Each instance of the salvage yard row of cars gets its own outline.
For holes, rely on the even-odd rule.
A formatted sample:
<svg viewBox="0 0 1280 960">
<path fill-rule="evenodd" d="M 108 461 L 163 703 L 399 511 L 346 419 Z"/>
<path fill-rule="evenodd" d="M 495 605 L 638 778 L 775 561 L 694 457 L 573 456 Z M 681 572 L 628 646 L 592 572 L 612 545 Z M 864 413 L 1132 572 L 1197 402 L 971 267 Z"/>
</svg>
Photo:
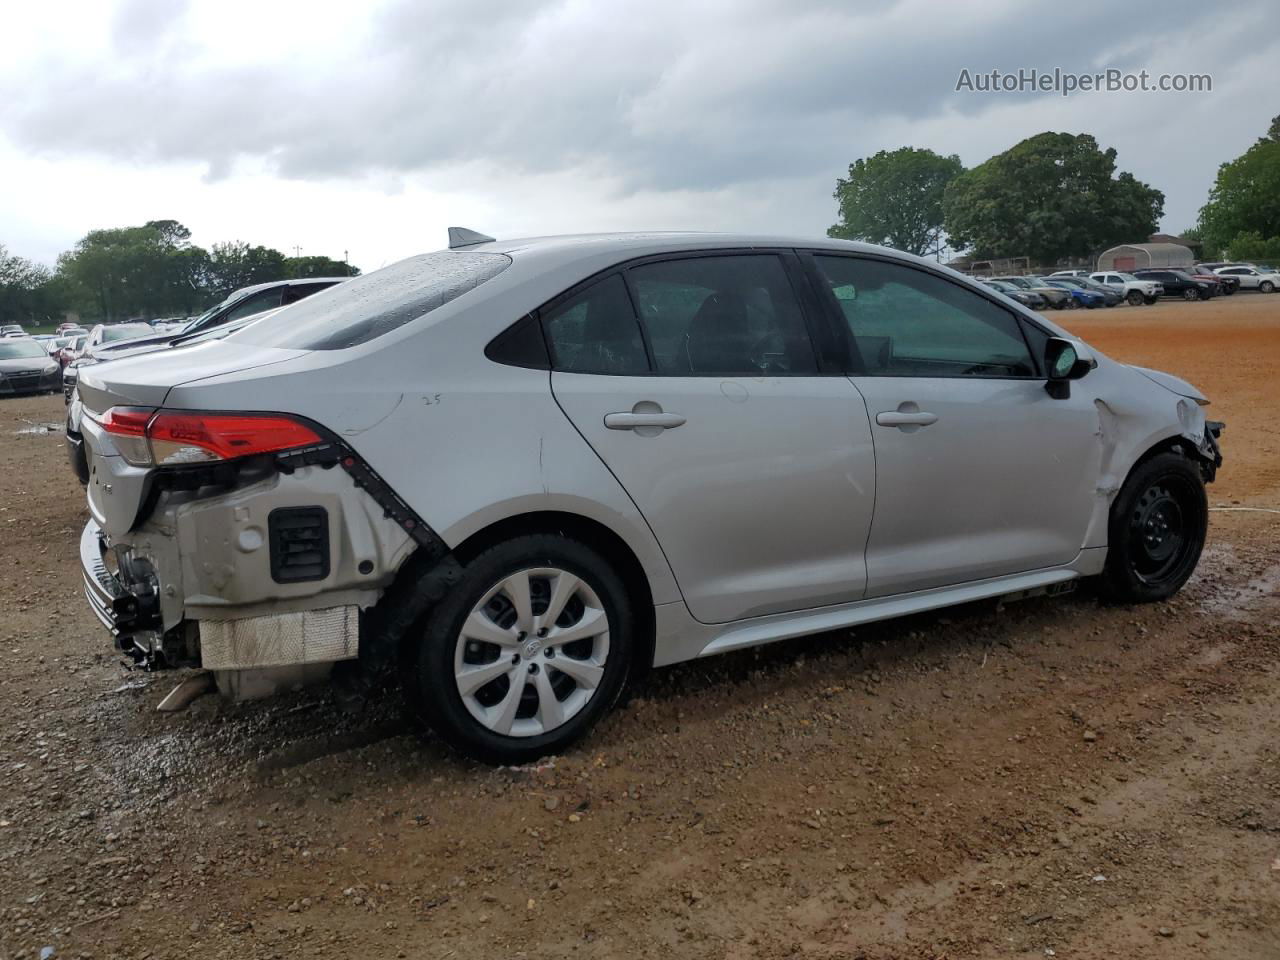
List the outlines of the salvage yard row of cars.
<svg viewBox="0 0 1280 960">
<path fill-rule="evenodd" d="M 1153 304 L 1162 297 L 1174 297 L 1190 301 L 1207 300 L 1220 295 L 1230 295 L 1243 288 L 1269 294 L 1280 290 L 1280 272 L 1270 265 L 1219 263 L 1200 264 L 1185 268 L 1148 268 L 1135 270 L 1131 273 L 1119 271 L 1062 270 L 1046 275 L 1012 275 L 975 278 L 986 285 L 1033 309 L 1061 309 L 1110 307 L 1125 302 L 1133 306 Z"/>
<path fill-rule="evenodd" d="M 706 234 L 618 234 L 501 241 L 454 227 L 449 246 L 287 301 L 289 290 L 269 290 L 266 310 L 222 321 L 78 367 L 67 418 L 68 457 L 88 493 L 90 518 L 79 541 L 86 599 L 119 650 L 150 667 L 194 668 L 224 696 L 243 700 L 326 680 L 400 683 L 416 716 L 457 749 L 487 762 L 520 763 L 560 751 L 587 732 L 647 668 L 969 601 L 1064 592 L 1086 577 L 1118 601 L 1160 601 L 1178 590 L 1196 567 L 1207 528 L 1206 486 L 1221 465 L 1220 424 L 1205 418 L 1206 397 L 1178 377 L 1110 360 L 1002 290 L 914 256 L 850 241 Z M 1078 305 L 1083 285 L 1044 281 Z"/>
</svg>

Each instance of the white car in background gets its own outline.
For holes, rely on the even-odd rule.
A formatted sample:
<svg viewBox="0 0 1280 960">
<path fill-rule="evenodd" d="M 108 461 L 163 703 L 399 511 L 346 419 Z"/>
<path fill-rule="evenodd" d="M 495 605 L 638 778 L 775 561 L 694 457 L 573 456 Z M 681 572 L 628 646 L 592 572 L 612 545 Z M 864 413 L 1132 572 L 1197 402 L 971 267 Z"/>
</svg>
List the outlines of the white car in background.
<svg viewBox="0 0 1280 960">
<path fill-rule="evenodd" d="M 1127 273 L 1114 271 L 1101 271 L 1087 275 L 1094 281 L 1118 290 L 1130 305 L 1135 306 L 1142 304 L 1154 304 L 1164 293 L 1163 285 L 1157 281 L 1139 278 Z"/>
<path fill-rule="evenodd" d="M 501 241 L 454 228 L 451 249 L 413 257 L 292 305 L 223 338 L 83 367 L 67 438 L 92 514 L 79 544 L 88 602 L 119 648 L 149 666 L 202 666 L 225 696 L 248 698 L 326 678 L 338 660 L 400 681 L 416 714 L 459 750 L 488 762 L 520 763 L 563 750 L 615 704 L 629 678 L 645 669 L 970 601 L 1061 592 L 1088 576 L 1121 602 L 1163 601 L 1195 570 L 1208 526 L 1206 486 L 1222 461 L 1204 395 L 1179 377 L 1110 360 L 1035 312 L 938 263 L 884 248 L 838 240 L 687 233 L 594 235 Z"/>
<path fill-rule="evenodd" d="M 1252 265 L 1238 265 L 1218 268 L 1213 272 L 1221 276 L 1238 278 L 1241 289 L 1254 289 L 1264 293 L 1272 293 L 1280 288 L 1280 273 L 1272 272 L 1267 272 L 1260 268 Z"/>
</svg>

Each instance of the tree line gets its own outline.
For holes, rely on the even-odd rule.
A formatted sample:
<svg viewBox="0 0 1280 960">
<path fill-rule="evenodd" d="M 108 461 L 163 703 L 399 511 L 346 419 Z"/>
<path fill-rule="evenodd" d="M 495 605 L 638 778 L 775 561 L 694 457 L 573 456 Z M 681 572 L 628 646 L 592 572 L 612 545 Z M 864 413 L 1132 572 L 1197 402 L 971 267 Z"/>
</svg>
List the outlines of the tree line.
<svg viewBox="0 0 1280 960">
<path fill-rule="evenodd" d="M 60 255 L 54 271 L 14 254 L 0 244 L 0 322 L 37 324 L 60 318 L 67 312 L 76 312 L 87 322 L 194 315 L 241 287 L 275 280 L 327 276 L 355 276 L 361 271 L 347 263 L 324 256 L 287 256 L 277 249 L 239 241 L 215 243 L 207 250 L 190 242 L 191 232 L 176 220 L 155 220 L 140 226 L 89 231 L 72 249 Z"/>
<path fill-rule="evenodd" d="M 976 260 L 1025 256 L 1040 264 L 1055 264 L 1074 258 L 1092 258 L 1110 246 L 1143 241 L 1156 230 L 1164 207 L 1164 193 L 1125 172 L 1116 172 L 1116 150 L 1102 149 L 1091 135 L 1045 132 L 1026 139 L 968 170 L 955 155 L 942 156 L 929 149 L 904 147 L 855 161 L 835 188 L 839 222 L 828 229 L 829 236 L 877 243 L 920 255 L 933 255 L 946 246 L 969 252 Z M 1280 261 L 1280 119 L 1276 117 L 1266 135 L 1240 157 L 1222 165 L 1196 225 L 1182 234 L 1200 243 L 1206 259 Z"/>
</svg>

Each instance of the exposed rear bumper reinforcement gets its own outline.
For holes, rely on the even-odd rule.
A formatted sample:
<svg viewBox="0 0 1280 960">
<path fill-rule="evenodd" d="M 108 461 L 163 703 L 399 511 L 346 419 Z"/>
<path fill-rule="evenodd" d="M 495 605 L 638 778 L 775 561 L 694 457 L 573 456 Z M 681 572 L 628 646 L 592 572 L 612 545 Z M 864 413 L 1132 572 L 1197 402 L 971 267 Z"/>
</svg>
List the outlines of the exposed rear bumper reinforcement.
<svg viewBox="0 0 1280 960">
<path fill-rule="evenodd" d="M 127 592 L 119 581 L 106 567 L 103 556 L 104 552 L 100 531 L 96 523 L 90 519 L 82 532 L 80 543 L 80 556 L 84 592 L 92 611 L 99 621 L 118 639 L 120 633 L 113 607 L 116 601 L 127 596 Z"/>
</svg>

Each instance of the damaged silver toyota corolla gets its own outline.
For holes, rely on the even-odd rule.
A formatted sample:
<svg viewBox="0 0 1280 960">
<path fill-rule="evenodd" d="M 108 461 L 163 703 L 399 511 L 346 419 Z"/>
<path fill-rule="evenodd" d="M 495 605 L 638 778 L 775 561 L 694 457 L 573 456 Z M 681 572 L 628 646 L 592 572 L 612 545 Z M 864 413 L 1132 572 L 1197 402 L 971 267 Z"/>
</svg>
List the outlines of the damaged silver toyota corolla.
<svg viewBox="0 0 1280 960">
<path fill-rule="evenodd" d="M 87 598 L 119 648 L 152 666 L 203 667 L 225 697 L 252 698 L 328 677 L 335 663 L 399 677 L 420 716 L 459 750 L 491 762 L 520 762 L 561 749 L 588 730 L 640 669 L 973 600 L 1059 592 L 1088 576 L 1121 601 L 1162 600 L 1179 589 L 1197 565 L 1208 521 L 1204 486 L 1222 461 L 1201 393 L 1175 377 L 1114 362 L 998 292 L 925 260 L 862 244 L 705 234 L 601 235 L 502 241 L 454 229 L 450 249 L 409 259 L 287 307 L 221 340 L 85 368 L 70 418 L 71 458 L 86 481 L 92 518 L 81 541 Z"/>
</svg>

